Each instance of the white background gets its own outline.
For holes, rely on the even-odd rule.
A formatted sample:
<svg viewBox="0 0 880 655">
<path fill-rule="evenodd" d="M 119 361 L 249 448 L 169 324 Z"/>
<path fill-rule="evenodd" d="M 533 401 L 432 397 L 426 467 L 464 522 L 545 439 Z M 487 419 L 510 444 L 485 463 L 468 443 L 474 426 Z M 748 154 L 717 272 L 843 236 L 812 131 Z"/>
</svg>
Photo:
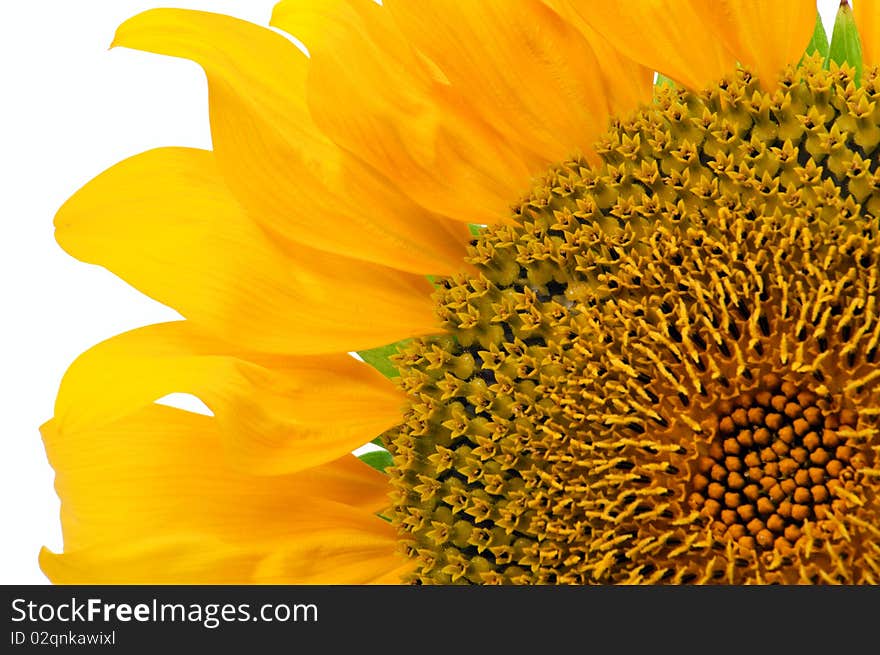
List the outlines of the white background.
<svg viewBox="0 0 880 655">
<path fill-rule="evenodd" d="M 114 0 L 4 0 L 0 15 L 0 215 L 0 312 L 0 562 L 0 584 L 46 582 L 35 560 L 41 544 L 60 550 L 59 506 L 37 428 L 51 416 L 54 396 L 65 368 L 79 353 L 101 340 L 137 326 L 175 318 L 176 313 L 144 297 L 107 272 L 68 257 L 53 241 L 52 217 L 64 200 L 91 177 L 123 158 L 154 147 L 172 145 L 210 148 L 206 106 L 206 85 L 201 70 L 191 62 L 108 47 L 117 24 L 147 8 L 169 5 L 222 12 L 266 25 L 274 2 L 267 0 L 178 0 L 152 1 Z M 824 22 L 829 29 L 838 0 L 819 0 Z"/>
</svg>

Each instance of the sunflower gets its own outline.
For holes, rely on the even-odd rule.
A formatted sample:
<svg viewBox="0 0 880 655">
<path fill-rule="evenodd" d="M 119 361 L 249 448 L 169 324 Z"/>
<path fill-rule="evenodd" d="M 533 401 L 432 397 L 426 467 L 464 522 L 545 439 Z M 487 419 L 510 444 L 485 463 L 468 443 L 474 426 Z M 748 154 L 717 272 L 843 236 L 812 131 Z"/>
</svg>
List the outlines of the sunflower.
<svg viewBox="0 0 880 655">
<path fill-rule="evenodd" d="M 578 0 L 384 0 L 289 0 L 276 5 L 269 29 L 217 14 L 163 8 L 142 13 L 120 26 L 113 45 L 194 60 L 207 72 L 213 151 L 161 147 L 123 161 L 92 180 L 59 210 L 56 239 L 73 257 L 101 265 L 182 314 L 185 320 L 137 329 L 97 345 L 74 362 L 62 381 L 53 418 L 42 429 L 62 503 L 63 553 L 41 552 L 40 563 L 51 580 L 62 583 L 859 583 L 880 583 L 880 279 L 880 71 L 880 15 L 842 5 L 830 48 L 810 0 L 592 3 Z M 155 403 L 170 392 L 194 393 L 213 411 L 206 417 Z M 374 438 L 384 448 L 360 459 L 351 453 Z"/>
</svg>

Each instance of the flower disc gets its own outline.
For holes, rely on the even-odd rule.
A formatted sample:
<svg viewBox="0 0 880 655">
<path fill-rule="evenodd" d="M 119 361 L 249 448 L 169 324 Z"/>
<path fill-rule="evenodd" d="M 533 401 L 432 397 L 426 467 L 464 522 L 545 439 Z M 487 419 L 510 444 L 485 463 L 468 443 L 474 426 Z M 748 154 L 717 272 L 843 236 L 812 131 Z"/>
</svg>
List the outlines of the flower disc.
<svg viewBox="0 0 880 655">
<path fill-rule="evenodd" d="M 859 87 L 848 69 L 823 70 L 814 59 L 787 73 L 777 90 L 766 94 L 745 70 L 698 94 L 666 88 L 651 107 L 615 123 L 599 147 L 601 167 L 575 158 L 545 175 L 508 225 L 485 229 L 472 244 L 470 260 L 478 273 L 442 280 L 435 299 L 448 336 L 415 340 L 400 355 L 401 384 L 411 398 L 404 425 L 387 436 L 394 458 L 395 522 L 416 565 L 414 583 L 655 583 L 880 582 L 880 389 L 878 295 L 880 180 L 878 165 L 880 77 L 870 70 Z"/>
</svg>

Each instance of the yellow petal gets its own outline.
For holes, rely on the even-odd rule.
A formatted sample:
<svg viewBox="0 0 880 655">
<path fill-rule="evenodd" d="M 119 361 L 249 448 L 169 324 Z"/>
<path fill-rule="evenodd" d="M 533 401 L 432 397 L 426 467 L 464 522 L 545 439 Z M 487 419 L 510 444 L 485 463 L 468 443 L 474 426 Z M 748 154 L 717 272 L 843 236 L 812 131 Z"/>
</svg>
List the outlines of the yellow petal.
<svg viewBox="0 0 880 655">
<path fill-rule="evenodd" d="M 714 0 L 678 0 L 671 2 L 664 0 L 648 0 L 585 2 L 571 0 L 570 5 L 580 18 L 616 47 L 623 55 L 651 69 L 656 70 L 686 86 L 697 89 L 730 73 L 735 68 L 736 58 L 725 46 L 719 34 L 712 31 L 695 7 L 699 4 L 713 5 Z"/>
<path fill-rule="evenodd" d="M 134 543 L 114 543 L 55 554 L 44 547 L 39 554 L 39 565 L 50 581 L 56 584 L 160 584 L 177 585 L 282 584 L 287 585 L 326 584 L 400 584 L 412 565 L 400 565 L 402 556 L 396 554 L 394 541 L 386 538 L 365 539 L 362 531 L 344 529 L 304 535 L 304 540 L 318 543 L 281 542 L 248 546 L 218 542 L 204 535 L 182 535 L 172 538 L 154 538 Z"/>
<path fill-rule="evenodd" d="M 254 475 L 240 470 L 223 452 L 221 431 L 214 418 L 154 404 L 104 426 L 76 432 L 64 430 L 55 419 L 41 427 L 47 454 L 56 472 L 56 489 L 62 501 L 62 525 L 67 548 L 78 549 L 120 538 L 138 540 L 170 534 L 207 533 L 232 543 L 247 539 L 258 541 L 284 536 L 296 520 L 308 520 L 307 508 L 313 499 L 347 505 L 368 516 L 388 505 L 388 478 L 350 455 L 299 473 L 273 476 Z"/>
<path fill-rule="evenodd" d="M 737 60 L 756 74 L 765 88 L 775 87 L 781 72 L 788 63 L 797 63 L 803 55 L 814 31 L 817 13 L 815 0 L 716 0 L 709 2 L 694 0 L 692 6 L 703 18 L 714 36 L 735 56 Z"/>
<path fill-rule="evenodd" d="M 395 553 L 396 534 L 392 526 L 372 513 L 388 479 L 349 457 L 304 474 L 267 477 L 247 475 L 230 466 L 219 447 L 220 438 L 213 418 L 155 405 L 103 428 L 77 433 L 59 432 L 52 421 L 43 429 L 49 459 L 56 471 L 56 488 L 61 499 L 65 553 L 58 556 L 43 550 L 40 563 L 51 580 L 62 583 L 143 583 L 362 582 L 386 575 L 402 565 Z M 347 579 L 341 581 L 331 565 L 344 562 Z M 271 575 L 283 559 L 289 564 Z M 298 557 L 322 559 L 297 562 Z"/>
<path fill-rule="evenodd" d="M 389 570 L 371 581 L 370 584 L 385 585 L 392 585 L 401 584 L 416 567 L 416 562 L 412 561 L 408 561 L 397 568 Z M 399 556 L 397 561 L 400 561 Z"/>
<path fill-rule="evenodd" d="M 169 393 L 190 393 L 202 399 L 215 415 L 226 453 L 235 464 L 254 472 L 277 473 L 301 470 L 337 459 L 399 423 L 405 400 L 395 386 L 371 367 L 345 354 L 304 357 L 262 356 L 241 352 L 204 334 L 184 321 L 149 326 L 113 337 L 82 354 L 64 375 L 54 412 L 59 429 L 66 433 L 82 432 L 103 425 L 150 404 Z"/>
<path fill-rule="evenodd" d="M 856 0 L 853 7 L 854 16 L 859 34 L 863 59 L 866 66 L 874 66 L 880 64 L 880 4 L 875 0 Z"/>
<path fill-rule="evenodd" d="M 212 138 L 219 166 L 228 184 L 254 218 L 284 238 L 322 250 L 423 274 L 448 274 L 459 270 L 468 236 L 465 226 L 452 224 L 416 205 L 377 173 L 342 151 L 314 126 L 305 103 L 306 56 L 289 41 L 271 30 L 227 16 L 187 10 L 157 9 L 141 13 L 119 27 L 113 45 L 190 59 L 204 67 L 208 78 Z"/>
<path fill-rule="evenodd" d="M 282 249 L 246 216 L 222 180 L 212 152 L 183 148 L 162 148 L 124 160 L 90 182 L 70 198 L 56 215 L 56 239 L 67 252 L 82 260 L 102 265 L 151 296 L 227 340 L 258 350 L 304 354 L 351 351 L 387 344 L 410 336 L 439 331 L 430 300 L 431 286 L 423 277 L 305 247 Z"/>
<path fill-rule="evenodd" d="M 543 0 L 546 5 L 550 7 L 575 26 L 594 51 L 600 64 L 600 72 L 612 115 L 627 115 L 643 104 L 651 102 L 653 95 L 654 70 L 644 66 L 626 57 L 615 48 L 613 43 L 601 35 L 583 20 L 578 9 L 578 0 Z"/>
<path fill-rule="evenodd" d="M 371 0 L 323 0 L 306 3 L 290 0 L 275 5 L 271 24 L 289 32 L 305 44 L 310 52 L 308 87 L 309 106 L 315 121 L 335 142 L 381 172 L 420 204 L 455 220 L 479 223 L 495 223 L 508 217 L 510 204 L 521 196 L 530 184 L 529 168 L 519 152 L 474 113 L 455 88 L 436 79 L 394 25 L 389 11 Z"/>
<path fill-rule="evenodd" d="M 413 563 L 406 563 L 405 558 L 388 545 L 387 540 L 381 538 L 369 543 L 362 537 L 344 547 L 336 543 L 329 543 L 325 535 L 316 534 L 310 539 L 308 534 L 291 543 L 287 548 L 276 550 L 271 557 L 264 559 L 255 573 L 255 582 L 267 584 L 285 584 L 292 580 L 299 584 L 400 584 L 404 573 L 414 568 Z"/>
<path fill-rule="evenodd" d="M 153 538 L 145 542 L 113 543 L 76 550 L 69 550 L 56 554 L 44 547 L 39 553 L 39 566 L 52 583 L 63 585 L 92 584 L 251 584 L 260 554 L 239 546 L 219 543 L 202 535 L 182 535 L 174 539 Z"/>
<path fill-rule="evenodd" d="M 412 45 L 430 59 L 478 112 L 511 142 L 531 153 L 539 166 L 565 159 L 579 151 L 589 154 L 595 141 L 607 128 L 609 106 L 595 54 L 575 28 L 538 0 L 484 0 L 476 3 L 457 0 L 427 0 L 415 3 L 404 0 L 388 0 L 382 4 L 387 7 Z"/>
</svg>

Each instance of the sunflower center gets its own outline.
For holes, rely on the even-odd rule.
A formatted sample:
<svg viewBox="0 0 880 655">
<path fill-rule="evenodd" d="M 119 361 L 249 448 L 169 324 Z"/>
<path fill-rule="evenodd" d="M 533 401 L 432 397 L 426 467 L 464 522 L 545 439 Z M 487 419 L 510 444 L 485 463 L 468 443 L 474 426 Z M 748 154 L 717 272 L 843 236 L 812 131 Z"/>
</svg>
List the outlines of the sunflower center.
<svg viewBox="0 0 880 655">
<path fill-rule="evenodd" d="M 396 360 L 410 403 L 403 423 L 385 437 L 393 456 L 394 520 L 407 553 L 416 562 L 413 583 L 485 583 L 880 582 L 880 278 L 880 149 L 880 76 L 867 70 L 859 87 L 849 70 L 824 71 L 815 59 L 800 67 L 788 71 L 776 91 L 766 94 L 745 70 L 700 93 L 665 89 L 651 106 L 614 123 L 598 147 L 601 166 L 577 158 L 549 170 L 506 224 L 486 229 L 472 243 L 469 260 L 478 273 L 441 280 L 435 301 L 446 335 L 412 341 Z"/>
<path fill-rule="evenodd" d="M 757 393 L 746 393 L 719 404 L 717 432 L 705 455 L 699 459 L 692 480 L 689 501 L 692 506 L 723 526 L 723 535 L 735 540 L 746 550 L 775 548 L 788 554 L 801 536 L 806 522 L 825 520 L 835 510 L 844 510 L 843 502 L 835 498 L 833 491 L 844 480 L 852 478 L 851 458 L 856 446 L 838 431 L 856 428 L 857 417 L 852 410 L 831 413 L 832 402 L 775 375 L 767 375 Z"/>
</svg>

